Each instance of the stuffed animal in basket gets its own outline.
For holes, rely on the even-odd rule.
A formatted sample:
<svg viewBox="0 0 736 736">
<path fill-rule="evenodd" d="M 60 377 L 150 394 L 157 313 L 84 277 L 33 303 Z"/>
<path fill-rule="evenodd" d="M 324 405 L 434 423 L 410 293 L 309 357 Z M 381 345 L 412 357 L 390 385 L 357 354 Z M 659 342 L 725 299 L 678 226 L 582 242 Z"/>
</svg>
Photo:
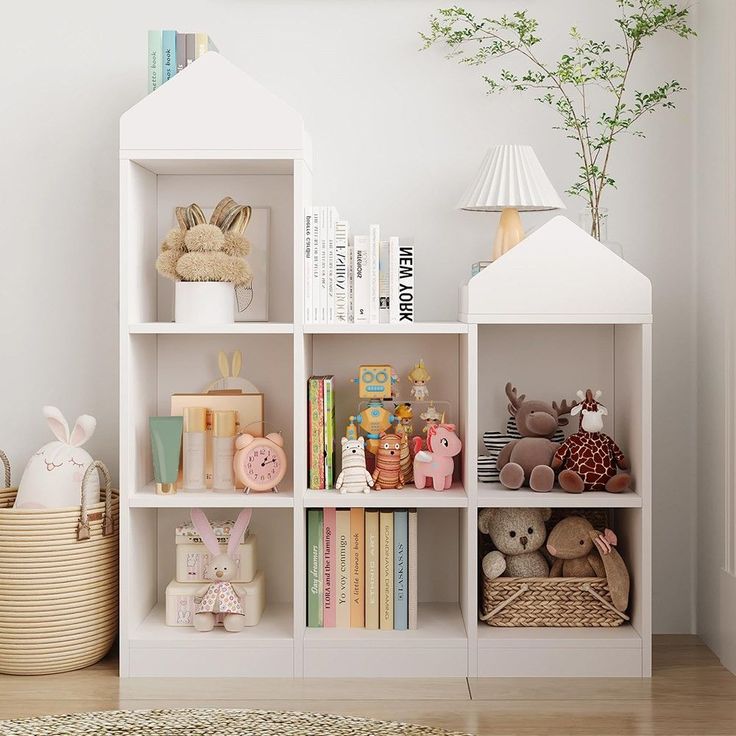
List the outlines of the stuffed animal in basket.
<svg viewBox="0 0 736 736">
<path fill-rule="evenodd" d="M 413 474 L 416 487 L 420 489 L 425 487 L 431 477 L 434 490 L 439 491 L 447 490 L 451 487 L 454 470 L 454 457 L 459 454 L 462 448 L 462 443 L 455 431 L 455 424 L 441 424 L 430 428 L 427 434 L 427 451 L 421 449 L 422 440 L 418 437 L 414 438 L 414 451 Z"/>
<path fill-rule="evenodd" d="M 628 570 L 621 556 L 614 548 L 618 539 L 612 530 L 606 528 L 604 532 L 596 531 L 589 521 L 579 516 L 569 516 L 558 522 L 549 534 L 547 549 L 554 559 L 549 577 L 592 577 L 607 578 L 609 590 L 613 604 L 619 611 L 624 612 L 628 605 L 630 582 Z"/>
<path fill-rule="evenodd" d="M 565 400 L 559 405 L 536 400 L 527 400 L 524 394 L 518 397 L 516 388 L 507 382 L 505 389 L 509 400 L 508 411 L 515 419 L 521 439 L 514 440 L 504 447 L 498 457 L 499 480 L 507 488 L 515 490 L 525 485 L 538 492 L 547 492 L 553 488 L 555 477 L 554 471 L 551 466 L 558 445 L 550 439 L 560 427 L 569 423 L 564 415 L 570 413 L 574 405 L 568 406 Z"/>
<path fill-rule="evenodd" d="M 601 391 L 592 392 L 589 388 L 585 393 L 578 391 L 577 395 L 581 402 L 572 408 L 571 415 L 580 414 L 580 424 L 578 432 L 572 435 L 557 448 L 552 463 L 553 468 L 560 471 L 558 481 L 562 489 L 571 493 L 580 493 L 584 491 L 604 491 L 619 493 L 630 488 L 633 479 L 627 472 L 619 473 L 618 468 L 629 470 L 629 463 L 613 439 L 601 431 L 603 427 L 603 417 L 607 415 L 607 409 L 599 402 Z"/>
<path fill-rule="evenodd" d="M 58 408 L 45 405 L 43 412 L 49 427 L 57 439 L 41 447 L 30 459 L 23 473 L 14 506 L 19 509 L 59 508 L 80 505 L 81 484 L 86 470 L 94 460 L 82 447 L 93 435 L 96 425 L 96 419 L 88 415 L 79 415 L 71 432 L 66 420 Z M 88 504 L 99 503 L 100 485 L 98 474 L 94 473 L 85 486 Z"/>
<path fill-rule="evenodd" d="M 226 630 L 232 632 L 240 632 L 244 628 L 245 620 L 244 613 L 240 599 L 245 596 L 245 590 L 233 584 L 232 581 L 238 569 L 233 557 L 239 550 L 240 541 L 250 522 L 252 509 L 242 509 L 231 531 L 226 552 L 222 551 L 214 532 L 204 512 L 200 509 L 191 509 L 191 519 L 203 542 L 212 557 L 208 566 L 208 574 L 214 581 L 196 590 L 195 598 L 202 598 L 195 609 L 194 626 L 199 631 L 210 631 L 214 628 L 218 613 L 223 615 L 223 625 Z"/>
<path fill-rule="evenodd" d="M 336 481 L 335 487 L 343 494 L 350 493 L 369 493 L 374 482 L 372 476 L 366 469 L 365 446 L 365 441 L 362 436 L 352 440 L 344 436 L 341 441 L 342 449 L 341 471 Z"/>
<path fill-rule="evenodd" d="M 486 554 L 482 561 L 482 568 L 486 577 L 491 580 L 503 575 L 509 577 L 548 577 L 549 567 L 546 559 L 541 550 L 547 537 L 545 523 L 551 517 L 551 510 L 547 508 L 491 508 L 480 510 L 478 520 L 478 528 L 483 533 L 489 535 L 496 549 Z"/>
</svg>

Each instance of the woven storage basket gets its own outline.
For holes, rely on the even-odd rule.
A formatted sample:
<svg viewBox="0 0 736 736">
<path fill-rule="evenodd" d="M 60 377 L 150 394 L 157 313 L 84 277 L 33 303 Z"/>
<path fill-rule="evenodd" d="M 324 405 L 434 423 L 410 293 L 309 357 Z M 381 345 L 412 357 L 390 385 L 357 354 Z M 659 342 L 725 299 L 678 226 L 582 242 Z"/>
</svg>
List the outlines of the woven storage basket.
<svg viewBox="0 0 736 736">
<path fill-rule="evenodd" d="M 606 578 L 523 578 L 499 577 L 491 581 L 481 572 L 481 610 L 480 619 L 491 626 L 506 627 L 617 627 L 630 619 L 626 614 L 618 611 L 613 605 Z M 572 515 L 584 516 L 598 530 L 608 525 L 608 515 L 605 509 L 554 509 L 551 518 L 547 523 L 548 531 L 562 518 Z"/>
<path fill-rule="evenodd" d="M 50 674 L 82 668 L 94 664 L 108 652 L 117 634 L 118 614 L 118 493 L 112 490 L 107 468 L 100 462 L 92 463 L 85 473 L 80 492 L 80 507 L 32 510 L 12 508 L 17 490 L 10 487 L 10 469 L 6 456 L 0 451 L 0 457 L 5 467 L 5 488 L 0 490 L 0 674 Z M 88 479 L 99 470 L 105 482 L 104 501 L 88 506 L 85 491 Z"/>
</svg>

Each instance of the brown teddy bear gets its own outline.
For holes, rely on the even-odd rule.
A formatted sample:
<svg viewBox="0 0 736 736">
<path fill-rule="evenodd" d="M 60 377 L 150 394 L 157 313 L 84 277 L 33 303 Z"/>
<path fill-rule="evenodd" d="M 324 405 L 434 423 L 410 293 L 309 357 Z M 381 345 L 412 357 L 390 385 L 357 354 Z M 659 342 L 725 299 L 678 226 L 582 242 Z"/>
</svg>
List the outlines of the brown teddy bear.
<svg viewBox="0 0 736 736">
<path fill-rule="evenodd" d="M 552 460 L 559 445 L 550 439 L 560 426 L 565 426 L 569 422 L 563 415 L 570 413 L 574 405 L 568 405 L 565 399 L 558 407 L 556 402 L 548 403 L 536 400 L 525 400 L 525 395 L 517 396 L 517 389 L 507 382 L 505 389 L 509 400 L 508 411 L 515 419 L 521 439 L 514 440 L 504 447 L 500 453 L 497 462 L 500 482 L 507 488 L 516 490 L 525 484 L 535 491 L 546 492 L 553 489 L 555 478 L 555 473 L 551 466 Z"/>
<path fill-rule="evenodd" d="M 613 604 L 619 611 L 625 612 L 628 606 L 630 583 L 629 574 L 621 555 L 613 548 L 617 543 L 616 535 L 609 528 L 602 532 L 595 530 L 590 522 L 579 516 L 569 516 L 558 522 L 549 534 L 547 545 L 547 550 L 554 559 L 550 572 L 550 577 L 592 577 L 607 578 L 609 590 Z"/>
</svg>

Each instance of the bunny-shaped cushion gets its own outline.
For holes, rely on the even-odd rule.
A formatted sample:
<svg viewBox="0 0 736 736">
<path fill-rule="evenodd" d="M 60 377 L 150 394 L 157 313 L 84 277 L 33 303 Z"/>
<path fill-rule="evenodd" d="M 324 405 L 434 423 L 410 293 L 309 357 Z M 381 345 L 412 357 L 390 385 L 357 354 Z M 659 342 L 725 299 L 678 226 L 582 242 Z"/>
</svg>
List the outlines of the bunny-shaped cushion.
<svg viewBox="0 0 736 736">
<path fill-rule="evenodd" d="M 81 414 L 70 434 L 67 422 L 57 407 L 45 406 L 43 412 L 51 430 L 58 439 L 45 445 L 31 457 L 22 475 L 14 507 L 20 509 L 57 508 L 80 505 L 81 484 L 86 470 L 94 459 L 81 447 L 93 435 L 96 425 L 96 418 Z M 99 503 L 100 485 L 98 474 L 93 474 L 86 487 L 87 499 L 90 504 Z"/>
</svg>

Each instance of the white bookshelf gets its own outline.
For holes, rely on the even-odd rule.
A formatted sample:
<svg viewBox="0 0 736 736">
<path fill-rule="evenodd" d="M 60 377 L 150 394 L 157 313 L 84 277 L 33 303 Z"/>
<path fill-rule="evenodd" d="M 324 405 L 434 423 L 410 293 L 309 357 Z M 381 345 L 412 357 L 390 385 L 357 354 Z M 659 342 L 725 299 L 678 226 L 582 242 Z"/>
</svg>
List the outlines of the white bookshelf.
<svg viewBox="0 0 736 736">
<path fill-rule="evenodd" d="M 299 114 L 212 51 L 123 115 L 120 128 L 120 384 L 121 590 L 120 667 L 122 677 L 192 676 L 271 677 L 646 676 L 650 673 L 651 526 L 650 425 L 651 297 L 646 279 L 624 263 L 611 263 L 604 248 L 556 218 L 462 288 L 460 321 L 393 325 L 306 325 L 303 318 L 302 209 L 311 202 L 311 148 Z M 499 629 L 477 622 L 477 512 L 485 506 L 608 507 L 633 577 L 632 624 L 613 630 Z M 453 486 L 447 493 L 412 489 L 351 495 L 307 490 L 306 383 L 310 374 L 335 374 L 338 434 L 359 401 L 350 381 L 360 363 L 384 360 L 398 369 L 405 397 L 406 372 L 420 356 L 430 366 L 432 398 L 447 400 L 465 445 Z M 278 494 L 227 495 L 207 492 L 157 496 L 153 490 L 148 416 L 168 413 L 170 393 L 201 390 L 217 376 L 216 353 L 241 349 L 245 374 L 264 392 L 267 423 L 283 433 L 291 466 Z M 350 506 L 418 508 L 419 540 L 419 628 L 414 631 L 374 632 L 356 629 L 308 629 L 305 625 L 305 509 Z M 602 388 L 611 412 L 607 426 L 632 459 L 638 488 L 632 494 L 538 494 L 477 483 L 476 460 L 481 432 L 504 427 L 506 380 L 514 380 L 527 394 L 570 400 L 579 387 Z M 173 205 L 194 202 L 210 207 L 224 195 L 270 209 L 269 322 L 205 327 L 172 323 L 173 289 L 152 267 L 161 239 L 174 222 Z M 218 629 L 207 633 L 164 625 L 164 591 L 174 572 L 174 529 L 195 505 L 206 508 L 211 519 L 245 506 L 255 508 L 252 525 L 259 543 L 259 565 L 266 575 L 268 604 L 260 625 L 234 635 Z M 593 274 L 600 287 L 581 304 L 576 274 Z M 523 289 L 511 290 L 519 268 L 526 279 L 539 278 L 533 304 Z M 595 347 L 583 362 L 572 349 L 582 341 Z M 535 250 L 549 240 L 557 244 L 551 260 Z M 228 100 L 228 116 L 211 115 L 223 98 Z M 545 288 L 553 293 L 551 310 L 545 310 Z"/>
</svg>

